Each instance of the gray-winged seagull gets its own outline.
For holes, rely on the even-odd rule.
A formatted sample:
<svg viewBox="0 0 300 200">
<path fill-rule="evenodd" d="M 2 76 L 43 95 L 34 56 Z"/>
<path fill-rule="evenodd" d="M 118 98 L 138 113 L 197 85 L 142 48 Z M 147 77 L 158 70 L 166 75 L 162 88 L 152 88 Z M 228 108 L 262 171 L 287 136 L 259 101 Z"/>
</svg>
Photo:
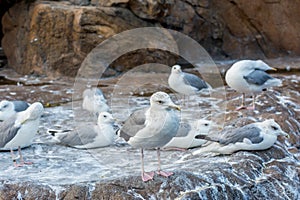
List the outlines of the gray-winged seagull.
<svg viewBox="0 0 300 200">
<path fill-rule="evenodd" d="M 14 115 L 18 112 L 20 112 L 26 110 L 29 106 L 29 104 L 28 103 L 24 101 L 20 101 L 18 100 L 12 101 L 2 100 L 0 103 L 0 121 L 3 121 L 9 118 Z"/>
<path fill-rule="evenodd" d="M 255 109 L 255 95 L 271 87 L 276 86 L 281 86 L 282 82 L 280 79 L 274 78 L 264 71 L 271 70 L 276 70 L 265 63 L 261 60 L 242 60 L 233 64 L 226 74 L 225 79 L 228 86 L 239 92 L 243 93 L 242 100 L 242 105 L 236 109 L 238 110 L 247 108 L 248 109 Z M 244 102 L 246 93 L 253 93 L 253 103 L 252 107 L 245 107 Z"/>
<path fill-rule="evenodd" d="M 111 114 L 107 112 L 100 112 L 98 118 L 97 125 L 87 123 L 80 125 L 74 130 L 70 132 L 55 132 L 51 133 L 55 140 L 59 143 L 63 145 L 69 146 L 81 149 L 85 149 L 105 147 L 110 145 L 114 142 L 117 137 L 114 127 L 115 120 Z"/>
<path fill-rule="evenodd" d="M 31 105 L 24 111 L 18 113 L 14 115 L 8 119 L 0 123 L 0 149 L 9 150 L 11 151 L 13 161 L 15 166 L 21 166 L 26 163 L 23 158 L 21 152 L 21 148 L 26 147 L 32 144 L 32 141 L 37 132 L 39 125 L 40 118 L 43 113 L 44 108 L 40 102 L 36 102 Z M 18 149 L 20 158 L 20 164 L 17 164 L 16 159 L 13 152 L 14 149 Z"/>
<path fill-rule="evenodd" d="M 208 140 L 212 142 L 206 146 L 201 148 L 193 153 L 193 155 L 206 152 L 212 152 L 220 154 L 231 154 L 234 152 L 241 150 L 264 150 L 270 148 L 277 140 L 277 136 L 282 135 L 288 137 L 288 134 L 283 131 L 278 123 L 276 123 L 273 119 L 269 119 L 262 122 L 258 122 L 249 124 L 242 127 L 235 128 L 227 130 L 217 136 L 211 136 L 206 135 L 204 136 L 200 135 L 196 136 L 196 138 Z"/>
<path fill-rule="evenodd" d="M 150 101 L 150 108 L 140 110 L 135 112 L 125 121 L 124 125 L 120 131 L 120 136 L 125 138 L 132 147 L 141 149 L 142 177 L 142 181 L 148 181 L 153 179 L 154 172 L 145 172 L 144 167 L 144 157 L 143 150 L 148 149 L 157 148 L 158 163 L 158 167 L 157 174 L 167 177 L 173 174 L 172 172 L 161 171 L 160 152 L 160 148 L 169 142 L 176 134 L 178 130 L 179 124 L 179 118 L 174 110 L 181 110 L 178 106 L 174 104 L 169 95 L 163 92 L 156 92 L 151 96 Z M 144 115 L 146 120 L 139 120 L 144 118 Z"/>
<path fill-rule="evenodd" d="M 179 93 L 184 95 L 188 95 L 195 94 L 206 89 L 207 90 L 211 88 L 212 87 L 203 80 L 197 76 L 193 74 L 182 72 L 181 67 L 178 65 L 174 65 L 171 70 L 171 73 L 168 79 L 168 83 L 171 88 L 175 91 Z"/>
</svg>

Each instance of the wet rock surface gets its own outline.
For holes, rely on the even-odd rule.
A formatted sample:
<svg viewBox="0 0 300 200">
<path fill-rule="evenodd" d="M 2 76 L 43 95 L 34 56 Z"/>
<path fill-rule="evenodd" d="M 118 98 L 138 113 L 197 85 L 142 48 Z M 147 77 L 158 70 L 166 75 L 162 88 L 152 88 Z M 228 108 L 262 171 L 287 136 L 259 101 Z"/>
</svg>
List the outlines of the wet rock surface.
<svg viewBox="0 0 300 200">
<path fill-rule="evenodd" d="M 121 140 L 116 141 L 114 145 L 105 148 L 86 150 L 80 150 L 63 146 L 57 145 L 46 132 L 48 128 L 63 129 L 75 128 L 77 121 L 95 121 L 95 117 L 82 111 L 80 115 L 75 115 L 81 108 L 81 95 L 74 95 L 74 79 L 68 78 L 58 78 L 54 80 L 47 77 L 27 76 L 20 76 L 7 69 L 0 69 L 3 76 L 0 88 L 3 98 L 28 100 L 29 102 L 41 101 L 46 107 L 35 142 L 32 146 L 23 150 L 23 154 L 26 159 L 35 163 L 18 168 L 13 167 L 9 152 L 0 152 L 0 199 L 94 199 L 226 199 L 299 199 L 300 192 L 299 161 L 300 155 L 299 151 L 300 143 L 299 135 L 300 129 L 299 119 L 300 113 L 299 89 L 300 73 L 286 74 L 278 73 L 273 76 L 283 79 L 283 87 L 272 89 L 257 96 L 257 111 L 243 110 L 238 112 L 233 109 L 240 104 L 240 94 L 226 88 L 228 102 L 208 97 L 195 97 L 185 100 L 171 93 L 172 98 L 182 105 L 182 118 L 192 120 L 196 118 L 207 118 L 219 123 L 221 119 L 211 114 L 226 104 L 225 114 L 223 119 L 224 127 L 233 126 L 241 126 L 252 122 L 270 118 L 274 118 L 289 135 L 289 139 L 279 137 L 277 143 L 270 149 L 263 151 L 251 152 L 241 151 L 228 156 L 214 156 L 210 154 L 191 156 L 191 152 L 195 150 L 181 151 L 162 151 L 162 165 L 163 169 L 174 171 L 174 175 L 168 178 L 164 178 L 156 175 L 154 181 L 145 183 L 140 180 L 140 163 L 139 150 L 132 148 Z M 149 84 L 141 90 L 130 91 L 130 86 L 121 94 L 115 95 L 114 86 L 121 78 L 102 79 L 99 83 L 113 110 L 113 114 L 121 123 L 134 109 L 147 105 L 150 93 L 159 89 L 170 92 L 167 87 L 163 87 L 156 84 Z M 145 164 L 146 170 L 155 170 L 157 166 L 156 151 L 145 150 Z M 155 75 L 164 79 L 169 75 L 162 72 Z M 145 80 L 147 73 L 135 77 Z M 251 99 L 247 98 L 246 103 L 251 103 Z"/>
</svg>

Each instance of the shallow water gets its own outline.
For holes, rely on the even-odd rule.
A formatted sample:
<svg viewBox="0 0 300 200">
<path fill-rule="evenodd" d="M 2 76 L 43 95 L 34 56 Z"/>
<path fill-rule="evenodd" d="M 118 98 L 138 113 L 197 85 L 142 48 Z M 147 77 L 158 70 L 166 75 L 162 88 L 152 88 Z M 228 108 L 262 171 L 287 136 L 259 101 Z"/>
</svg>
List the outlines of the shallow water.
<svg viewBox="0 0 300 200">
<path fill-rule="evenodd" d="M 9 152 L 0 152 L 0 178 L 11 182 L 32 181 L 51 186 L 58 190 L 63 189 L 58 186 L 76 183 L 95 182 L 101 180 L 109 180 L 132 175 L 140 175 L 140 151 L 132 148 L 120 139 L 112 146 L 103 148 L 88 150 L 80 150 L 54 144 L 47 132 L 48 128 L 65 130 L 74 128 L 79 121 L 89 121 L 96 122 L 95 116 L 81 110 L 81 95 L 74 95 L 72 79 L 51 80 L 47 78 L 25 77 L 18 77 L 8 71 L 4 71 L 13 81 L 4 81 L 0 88 L 3 99 L 21 99 L 31 102 L 40 101 L 46 106 L 34 145 L 22 151 L 25 158 L 35 164 L 17 168 L 13 167 Z M 274 167 L 274 162 L 284 162 L 291 167 L 290 174 L 286 174 L 291 180 L 295 178 L 294 170 L 300 166 L 299 158 L 300 102 L 299 98 L 300 86 L 300 74 L 275 74 L 285 81 L 283 88 L 276 88 L 258 96 L 256 111 L 231 111 L 240 104 L 240 95 L 227 88 L 226 95 L 229 101 L 207 95 L 191 97 L 183 97 L 170 93 L 172 99 L 182 106 L 181 119 L 192 121 L 201 118 L 210 119 L 222 126 L 239 126 L 249 122 L 274 117 L 291 136 L 289 140 L 280 139 L 274 148 L 288 150 L 294 156 L 278 157 L 272 161 L 263 159 L 255 154 L 246 152 L 239 152 L 231 156 L 208 157 L 198 156 L 192 157 L 190 151 L 162 151 L 162 165 L 163 169 L 189 171 L 209 182 L 225 183 L 244 194 L 242 190 L 245 184 L 249 184 L 250 180 L 260 181 L 270 180 L 273 170 L 265 171 L 269 165 Z M 158 90 L 169 91 L 167 87 L 162 87 L 158 85 L 150 85 L 137 91 L 131 91 L 129 87 L 120 90 L 116 89 L 114 84 L 118 79 L 106 79 L 101 81 L 102 89 L 107 98 L 115 117 L 121 123 L 136 109 L 149 105 L 149 95 Z M 156 150 L 145 150 L 145 170 L 155 170 L 157 167 Z M 247 159 L 251 170 L 243 173 L 244 167 L 235 168 L 241 162 L 239 158 Z M 232 182 L 225 177 L 224 172 L 216 174 L 216 168 L 228 166 L 227 172 L 233 177 Z M 260 160 L 263 164 L 255 166 L 254 160 Z M 165 79 L 169 74 L 157 74 Z M 217 187 L 217 185 L 208 185 L 202 187 Z M 196 188 L 197 193 L 204 188 Z M 251 103 L 249 97 L 245 103 Z M 274 188 L 280 183 L 274 182 Z"/>
</svg>

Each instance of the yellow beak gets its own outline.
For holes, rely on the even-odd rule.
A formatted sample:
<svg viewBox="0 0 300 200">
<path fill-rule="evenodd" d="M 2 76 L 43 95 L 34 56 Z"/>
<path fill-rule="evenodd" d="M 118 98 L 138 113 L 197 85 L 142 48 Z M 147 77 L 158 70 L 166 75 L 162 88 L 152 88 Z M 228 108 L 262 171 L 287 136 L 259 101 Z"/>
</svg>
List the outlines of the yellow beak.
<svg viewBox="0 0 300 200">
<path fill-rule="evenodd" d="M 277 69 L 276 68 L 272 68 L 269 70 L 277 71 Z"/>
<path fill-rule="evenodd" d="M 174 104 L 173 105 L 169 105 L 169 107 L 176 110 L 181 111 L 181 108 L 178 106 Z"/>
</svg>

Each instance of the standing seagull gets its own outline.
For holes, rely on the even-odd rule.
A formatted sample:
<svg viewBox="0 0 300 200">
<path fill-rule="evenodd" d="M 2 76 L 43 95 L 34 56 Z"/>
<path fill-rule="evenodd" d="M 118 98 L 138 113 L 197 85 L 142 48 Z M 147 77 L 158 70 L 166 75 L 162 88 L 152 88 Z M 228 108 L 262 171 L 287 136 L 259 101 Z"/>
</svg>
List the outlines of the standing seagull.
<svg viewBox="0 0 300 200">
<path fill-rule="evenodd" d="M 264 91 L 269 88 L 275 86 L 281 86 L 282 82 L 280 79 L 274 78 L 264 71 L 271 70 L 277 70 L 272 68 L 262 61 L 260 60 L 243 60 L 235 63 L 232 66 L 226 73 L 225 79 L 228 85 L 229 86 L 239 92 L 243 93 L 242 100 L 242 105 L 235 110 L 246 109 L 255 109 L 255 94 Z M 244 103 L 245 99 L 245 93 L 253 93 L 253 103 L 252 107 L 245 107 Z"/>
<path fill-rule="evenodd" d="M 171 138 L 173 139 L 165 145 L 164 148 L 176 148 L 185 149 L 198 147 L 202 145 L 208 141 L 206 140 L 200 139 L 196 139 L 195 136 L 200 134 L 203 135 L 207 135 L 211 126 L 212 122 L 208 120 L 203 119 L 199 119 L 191 123 L 185 123 L 187 122 L 180 123 L 180 125 L 177 133 L 175 137 Z"/>
<path fill-rule="evenodd" d="M 83 95 L 83 99 L 82 108 L 86 110 L 97 115 L 101 112 L 106 112 L 110 111 L 110 109 L 104 96 L 101 90 L 97 88 L 90 88 L 92 89 L 88 89 L 84 90 Z"/>
<path fill-rule="evenodd" d="M 24 111 L 20 112 L 6 120 L 0 124 L 0 149 L 6 149 L 4 150 L 10 149 L 13 161 L 15 167 L 24 165 L 22 164 L 27 164 L 23 159 L 21 152 L 21 148 L 26 147 L 32 144 L 32 141 L 37 132 L 41 115 L 42 115 L 44 109 L 41 103 L 36 102 L 31 105 Z M 16 164 L 16 159 L 13 152 L 14 149 L 18 149 L 20 158 L 20 164 Z"/>
<path fill-rule="evenodd" d="M 176 134 L 178 130 L 179 124 L 179 119 L 176 112 L 173 110 L 180 110 L 180 108 L 172 102 L 169 95 L 163 92 L 156 92 L 151 96 L 150 101 L 150 106 L 147 110 L 143 109 L 134 113 L 126 120 L 124 125 L 120 132 L 120 136 L 125 138 L 132 147 L 141 149 L 142 176 L 142 180 L 146 182 L 147 181 L 152 180 L 154 176 L 154 172 L 144 172 L 144 157 L 143 150 L 146 149 L 157 148 L 158 163 L 158 167 L 157 174 L 167 177 L 173 174 L 172 172 L 166 172 L 161 170 L 160 155 L 160 148 L 170 141 Z M 145 115 L 145 119 L 144 123 L 140 119 L 144 118 Z"/>
<path fill-rule="evenodd" d="M 277 140 L 277 136 L 281 135 L 288 136 L 288 134 L 283 131 L 279 125 L 273 119 L 269 119 L 262 122 L 258 122 L 249 124 L 245 126 L 233 129 L 227 130 L 222 134 L 218 137 L 199 135 L 195 138 L 204 139 L 212 142 L 206 146 L 201 148 L 193 153 L 193 155 L 206 152 L 212 152 L 220 154 L 231 154 L 234 152 L 241 150 L 264 150 L 270 148 Z"/>
<path fill-rule="evenodd" d="M 9 118 L 19 112 L 26 110 L 29 106 L 29 104 L 27 102 L 23 101 L 12 101 L 2 100 L 0 103 L 0 121 L 3 121 Z"/>
<path fill-rule="evenodd" d="M 168 79 L 168 83 L 171 88 L 175 91 L 181 94 L 185 95 L 189 95 L 197 93 L 211 88 L 211 86 L 197 76 L 193 74 L 182 72 L 181 67 L 178 65 L 174 65 L 171 70 L 171 73 Z"/>
<path fill-rule="evenodd" d="M 61 144 L 81 149 L 97 148 L 111 145 L 115 141 L 116 137 L 116 132 L 114 129 L 114 124 L 115 120 L 111 114 L 106 112 L 101 112 L 98 117 L 97 125 L 89 124 L 84 123 L 84 126 L 80 126 L 76 129 L 71 132 L 51 133 L 55 140 L 56 140 Z"/>
</svg>

